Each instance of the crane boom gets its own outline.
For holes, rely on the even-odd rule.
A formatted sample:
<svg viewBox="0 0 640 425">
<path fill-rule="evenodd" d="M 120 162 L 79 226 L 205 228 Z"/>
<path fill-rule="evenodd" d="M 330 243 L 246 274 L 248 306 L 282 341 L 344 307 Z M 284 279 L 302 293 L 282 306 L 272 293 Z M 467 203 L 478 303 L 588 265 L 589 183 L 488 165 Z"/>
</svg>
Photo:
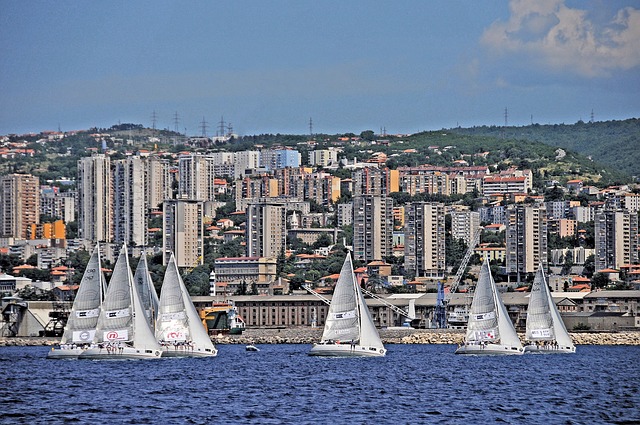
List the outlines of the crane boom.
<svg viewBox="0 0 640 425">
<path fill-rule="evenodd" d="M 479 228 L 474 235 L 469 246 L 468 247 L 457 271 L 453 281 L 450 287 L 449 294 L 453 294 L 457 289 L 463 276 L 469 261 L 474 251 L 477 244 L 479 243 L 482 230 L 483 229 Z"/>
</svg>

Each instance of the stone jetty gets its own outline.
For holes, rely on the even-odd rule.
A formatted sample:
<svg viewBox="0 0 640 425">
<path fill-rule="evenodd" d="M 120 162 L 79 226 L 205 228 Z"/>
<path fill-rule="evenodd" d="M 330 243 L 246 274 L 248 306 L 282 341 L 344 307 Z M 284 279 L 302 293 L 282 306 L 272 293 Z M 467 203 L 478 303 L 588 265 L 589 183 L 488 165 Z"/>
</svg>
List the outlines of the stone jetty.
<svg viewBox="0 0 640 425">
<path fill-rule="evenodd" d="M 322 333 L 322 328 L 296 327 L 279 329 L 261 328 L 262 329 L 249 328 L 241 335 L 219 335 L 212 337 L 213 343 L 218 344 L 311 344 L 320 340 Z M 392 329 L 380 329 L 379 333 L 384 344 L 458 344 L 463 341 L 464 331 L 444 330 L 428 330 L 396 328 Z M 623 332 L 581 332 L 569 333 L 576 345 L 640 345 L 640 331 L 625 331 Z M 0 337 L 0 346 L 52 346 L 59 343 L 59 338 L 35 337 Z M 520 333 L 520 338 L 524 341 L 524 335 Z"/>
</svg>

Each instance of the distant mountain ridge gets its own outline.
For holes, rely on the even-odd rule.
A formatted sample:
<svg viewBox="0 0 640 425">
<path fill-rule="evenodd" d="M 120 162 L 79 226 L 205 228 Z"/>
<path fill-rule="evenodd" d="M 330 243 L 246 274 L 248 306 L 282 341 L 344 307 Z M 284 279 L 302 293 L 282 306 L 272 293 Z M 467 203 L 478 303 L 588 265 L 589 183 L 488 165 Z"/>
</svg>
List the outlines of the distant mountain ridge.
<svg viewBox="0 0 640 425">
<path fill-rule="evenodd" d="M 633 176 L 640 176 L 640 119 L 635 118 L 619 121 L 589 122 L 587 123 L 580 121 L 575 124 L 564 124 L 544 125 L 536 124 L 518 127 L 483 126 L 468 128 L 456 128 L 448 130 L 454 133 L 466 135 L 488 136 L 509 139 L 535 141 L 573 151 L 590 157 L 595 161 Z"/>
</svg>

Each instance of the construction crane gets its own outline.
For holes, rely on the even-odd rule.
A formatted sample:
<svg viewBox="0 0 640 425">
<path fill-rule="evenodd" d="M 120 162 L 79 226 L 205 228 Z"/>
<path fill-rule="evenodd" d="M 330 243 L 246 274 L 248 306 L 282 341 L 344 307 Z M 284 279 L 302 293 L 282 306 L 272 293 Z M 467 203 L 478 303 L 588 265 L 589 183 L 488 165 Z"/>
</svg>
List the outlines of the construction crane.
<svg viewBox="0 0 640 425">
<path fill-rule="evenodd" d="M 435 315 L 436 326 L 439 328 L 446 328 L 447 326 L 446 307 L 450 300 L 451 295 L 456 292 L 457 289 L 466 270 L 466 268 L 472 256 L 476 246 L 480 241 L 482 230 L 480 227 L 475 233 L 460 264 L 453 281 L 449 288 L 449 295 L 447 298 L 444 293 L 444 286 L 442 282 L 438 282 L 438 288 Z"/>
<path fill-rule="evenodd" d="M 186 269 L 184 274 L 186 275 L 190 273 L 198 266 L 199 266 L 202 260 L 203 256 L 201 254 L 196 260 L 190 267 Z"/>
</svg>

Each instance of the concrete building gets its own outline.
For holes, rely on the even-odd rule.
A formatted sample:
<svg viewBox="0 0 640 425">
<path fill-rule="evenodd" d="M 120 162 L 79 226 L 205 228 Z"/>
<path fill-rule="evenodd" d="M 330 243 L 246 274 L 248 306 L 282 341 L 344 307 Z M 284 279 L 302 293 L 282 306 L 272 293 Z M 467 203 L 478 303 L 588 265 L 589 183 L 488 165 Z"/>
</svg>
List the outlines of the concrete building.
<svg viewBox="0 0 640 425">
<path fill-rule="evenodd" d="M 444 204 L 438 203 L 411 203 L 405 207 L 405 238 L 404 242 L 405 260 L 405 270 L 409 273 L 413 272 L 415 277 L 426 277 L 434 279 L 440 279 L 444 277 L 446 264 L 445 247 L 445 219 Z"/>
<path fill-rule="evenodd" d="M 595 266 L 596 270 L 600 270 L 609 268 L 618 270 L 624 265 L 638 263 L 638 215 L 625 210 L 619 210 L 605 209 L 595 214 Z"/>
<path fill-rule="evenodd" d="M 148 244 L 148 218 L 149 206 L 147 202 L 147 176 L 146 161 L 139 156 L 133 156 L 113 162 L 114 192 L 113 198 L 114 202 L 114 242 L 119 245 L 125 243 L 130 246 L 143 246 Z"/>
<path fill-rule="evenodd" d="M 375 260 L 381 260 L 393 254 L 393 199 L 385 196 L 376 196 L 366 195 L 353 198 L 353 250 L 354 259 L 369 262 Z"/>
<path fill-rule="evenodd" d="M 147 174 L 146 197 L 149 210 L 160 210 L 162 204 L 165 200 L 173 198 L 173 191 L 172 187 L 173 179 L 172 174 L 170 171 L 171 166 L 168 160 L 159 158 L 151 155 L 147 160 L 146 164 L 147 168 Z"/>
<path fill-rule="evenodd" d="M 506 270 L 510 277 L 515 277 L 519 282 L 523 274 L 535 273 L 540 263 L 546 270 L 547 266 L 547 216 L 545 207 L 522 205 L 510 205 L 507 210 L 508 222 L 506 233 Z"/>
<path fill-rule="evenodd" d="M 93 156 L 83 158 L 78 161 L 78 176 L 77 180 L 78 198 L 78 237 L 93 242 L 99 241 L 104 242 L 113 242 L 113 200 L 111 164 L 109 157 L 103 154 L 94 154 Z"/>
<path fill-rule="evenodd" d="M 194 200 L 182 199 L 166 200 L 163 205 L 163 264 L 166 265 L 172 252 L 174 253 L 177 267 L 191 267 L 203 264 L 203 234 L 204 230 L 203 217 L 203 202 Z"/>
<path fill-rule="evenodd" d="M 212 157 L 197 154 L 181 155 L 178 161 L 178 199 L 188 199 L 204 201 L 214 201 L 215 199 L 213 161 Z"/>
<path fill-rule="evenodd" d="M 39 179 L 29 174 L 11 174 L 0 177 L 0 237 L 6 238 L 25 239 L 31 238 L 28 231 L 31 226 L 39 223 L 40 212 Z"/>
<path fill-rule="evenodd" d="M 272 170 L 286 168 L 298 168 L 301 164 L 301 155 L 297 150 L 287 149 L 265 149 L 260 152 L 260 166 L 264 167 L 267 170 Z"/>
<path fill-rule="evenodd" d="M 353 172 L 353 197 L 365 195 L 382 196 L 388 196 L 390 193 L 399 191 L 399 174 L 398 170 L 392 170 L 386 167 L 381 168 L 371 167 L 367 167 Z"/>
<path fill-rule="evenodd" d="M 40 186 L 40 214 L 50 216 L 62 220 L 66 223 L 68 223 L 75 220 L 76 204 L 75 202 L 76 192 L 60 192 L 58 187 L 52 186 Z"/>
<path fill-rule="evenodd" d="M 286 213 L 287 209 L 285 203 L 271 202 L 265 199 L 260 202 L 249 204 L 246 211 L 246 228 L 245 232 L 246 248 L 247 257 L 273 257 L 277 258 L 284 253 L 286 245 L 287 228 L 286 227 Z"/>
<path fill-rule="evenodd" d="M 309 165 L 319 167 L 326 167 L 338 163 L 338 150 L 334 148 L 328 148 L 330 149 L 314 150 L 309 151 Z"/>
<path fill-rule="evenodd" d="M 456 240 L 463 239 L 466 245 L 470 245 L 476 232 L 480 229 L 480 216 L 479 212 L 469 211 L 451 211 L 452 233 L 452 238 Z"/>
</svg>

